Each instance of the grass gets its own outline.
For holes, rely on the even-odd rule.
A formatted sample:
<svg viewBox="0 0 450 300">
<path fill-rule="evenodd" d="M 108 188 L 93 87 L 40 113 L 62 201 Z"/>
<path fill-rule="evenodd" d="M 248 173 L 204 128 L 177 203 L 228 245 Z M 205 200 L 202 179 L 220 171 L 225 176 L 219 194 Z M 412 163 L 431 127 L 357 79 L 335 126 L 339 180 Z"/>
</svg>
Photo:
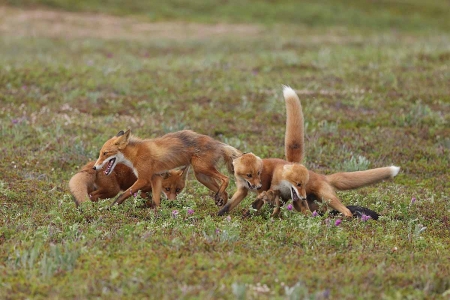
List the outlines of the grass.
<svg viewBox="0 0 450 300">
<path fill-rule="evenodd" d="M 0 288 L 2 298 L 75 298 L 302 299 L 376 299 L 438 299 L 450 296 L 449 229 L 450 85 L 450 40 L 444 2 L 398 2 L 365 6 L 354 3 L 331 17 L 314 19 L 313 23 L 292 18 L 280 19 L 279 11 L 292 10 L 277 4 L 258 3 L 261 19 L 241 8 L 249 3 L 229 1 L 220 7 L 205 5 L 206 13 L 193 1 L 187 13 L 169 8 L 177 2 L 168 2 L 158 8 L 168 14 L 152 13 L 143 1 L 120 10 L 116 1 L 100 6 L 98 1 L 78 1 L 76 6 L 64 1 L 19 1 L 0 9 L 0 122 L 1 126 L 0 195 Z M 377 222 L 345 221 L 336 227 L 336 217 L 305 217 L 283 208 L 281 219 L 271 219 L 269 207 L 249 219 L 241 219 L 242 211 L 253 201 L 251 196 L 227 217 L 219 217 L 210 193 L 190 176 L 186 190 L 177 202 L 163 202 L 159 213 L 139 208 L 143 201 L 139 196 L 107 211 L 110 200 L 84 204 L 82 213 L 76 210 L 67 187 L 68 180 L 85 162 L 95 159 L 104 141 L 126 127 L 142 138 L 186 128 L 207 134 L 245 151 L 251 151 L 263 157 L 283 157 L 285 113 L 280 84 L 288 84 L 299 92 L 306 119 L 306 166 L 323 174 L 396 164 L 402 168 L 396 179 L 354 191 L 338 193 L 345 204 L 364 205 L 384 215 Z M 344 6 L 343 2 L 323 1 L 312 7 L 321 15 L 328 15 L 331 8 Z M 346 17 L 362 11 L 371 17 L 365 25 Z M 90 11 L 117 14 L 93 16 L 73 11 Z M 406 5 L 416 12 L 404 18 Z M 217 22 L 246 23 L 213 25 Z M 152 19 L 165 23 L 146 23 Z M 45 5 L 60 10 L 51 12 Z M 185 21 L 208 22 L 192 24 Z"/>
<path fill-rule="evenodd" d="M 287 0 L 277 1 L 239 1 L 235 0 L 215 1 L 194 0 L 189 2 L 183 1 L 145 1 L 133 0 L 127 1 L 126 7 L 121 1 L 113 0 L 100 1 L 100 0 L 83 1 L 71 0 L 1 0 L 8 5 L 39 7 L 43 5 L 54 8 L 72 11 L 82 11 L 108 13 L 118 15 L 134 15 L 147 20 L 156 21 L 179 19 L 188 21 L 213 23 L 218 22 L 259 23 L 271 25 L 279 23 L 284 23 L 324 28 L 334 26 L 364 27 L 377 30 L 381 29 L 386 30 L 394 29 L 420 31 L 437 30 L 444 32 L 450 30 L 450 22 L 447 17 L 450 11 L 447 1 L 433 0 L 425 2 L 419 0 L 397 1 L 376 1 L 340 0 L 300 1 Z"/>
</svg>

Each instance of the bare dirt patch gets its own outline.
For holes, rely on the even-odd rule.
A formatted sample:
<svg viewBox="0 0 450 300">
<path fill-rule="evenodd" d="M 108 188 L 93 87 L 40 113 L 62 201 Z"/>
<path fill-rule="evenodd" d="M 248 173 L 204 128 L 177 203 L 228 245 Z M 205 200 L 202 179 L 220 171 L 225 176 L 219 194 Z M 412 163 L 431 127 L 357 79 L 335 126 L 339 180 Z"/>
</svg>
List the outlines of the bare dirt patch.
<svg viewBox="0 0 450 300">
<path fill-rule="evenodd" d="M 160 22 L 154 23 L 141 21 L 128 17 L 119 17 L 102 14 L 65 12 L 39 9 L 33 10 L 25 10 L 8 7 L 0 7 L 0 34 L 10 36 L 29 36 L 59 38 L 90 38 L 113 39 L 128 39 L 139 40 L 151 38 L 184 39 L 201 39 L 216 36 L 225 36 L 229 35 L 246 37 L 250 35 L 255 36 L 262 32 L 262 28 L 256 25 L 238 24 L 205 24 L 174 22 Z"/>
</svg>

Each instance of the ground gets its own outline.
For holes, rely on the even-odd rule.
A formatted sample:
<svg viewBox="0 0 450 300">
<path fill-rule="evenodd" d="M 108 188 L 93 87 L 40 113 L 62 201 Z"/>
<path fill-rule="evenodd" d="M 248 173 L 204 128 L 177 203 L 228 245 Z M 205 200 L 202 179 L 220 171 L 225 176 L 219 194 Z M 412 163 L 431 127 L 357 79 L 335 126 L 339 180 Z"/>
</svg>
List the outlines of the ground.
<svg viewBox="0 0 450 300">
<path fill-rule="evenodd" d="M 0 195 L 0 281 L 2 298 L 126 298 L 299 299 L 373 299 L 447 299 L 450 294 L 449 228 L 450 86 L 450 40 L 446 1 L 370 3 L 332 1 L 302 2 L 305 10 L 296 10 L 297 1 L 288 1 L 283 5 L 260 1 L 253 7 L 245 1 L 226 1 L 216 6 L 193 0 L 185 9 L 171 9 L 180 5 L 170 0 L 155 8 L 134 0 L 123 10 L 113 1 L 102 2 L 90 1 L 0 1 L 0 122 L 1 126 Z M 112 199 L 82 205 L 82 211 L 76 210 L 66 183 L 85 162 L 96 159 L 103 143 L 120 130 L 129 128 L 138 136 L 148 138 L 183 129 L 192 129 L 259 156 L 283 158 L 285 115 L 281 84 L 293 86 L 302 101 L 306 125 L 306 167 L 324 174 L 393 165 L 402 167 L 396 179 L 354 191 L 338 193 L 345 205 L 364 205 L 382 214 L 380 221 L 341 220 L 340 216 L 304 216 L 282 207 L 282 218 L 271 219 L 269 206 L 246 220 L 240 216 L 254 198 L 250 196 L 228 216 L 219 217 L 211 193 L 190 175 L 187 187 L 177 202 L 163 202 L 160 211 L 139 208 L 145 200 L 137 197 L 107 211 Z M 233 180 L 227 191 L 231 194 L 235 187 Z"/>
</svg>

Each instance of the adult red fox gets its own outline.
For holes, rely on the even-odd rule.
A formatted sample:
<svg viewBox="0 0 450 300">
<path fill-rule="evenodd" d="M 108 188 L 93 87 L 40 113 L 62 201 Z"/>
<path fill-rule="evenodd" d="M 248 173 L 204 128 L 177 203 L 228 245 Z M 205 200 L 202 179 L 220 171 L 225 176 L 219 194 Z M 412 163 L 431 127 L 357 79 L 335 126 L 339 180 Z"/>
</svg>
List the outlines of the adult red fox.
<svg viewBox="0 0 450 300">
<path fill-rule="evenodd" d="M 117 135 L 106 141 L 100 151 L 100 156 L 92 168 L 96 170 L 102 169 L 106 165 L 105 175 L 110 175 L 119 162 L 130 167 L 137 178 L 136 182 L 123 193 L 116 198 L 112 205 L 119 204 L 139 190 L 145 190 L 152 189 L 152 199 L 156 206 L 160 206 L 160 196 L 162 185 L 162 177 L 157 175 L 172 169 L 190 164 L 198 181 L 216 193 L 215 198 L 216 205 L 221 206 L 227 203 L 228 197 L 226 191 L 229 181 L 228 177 L 220 173 L 215 167 L 222 158 L 231 174 L 233 171 L 232 160 L 243 154 L 233 147 L 207 136 L 189 130 L 185 130 L 167 134 L 161 137 L 152 139 L 141 139 L 131 135 L 131 130 L 120 131 Z"/>
<path fill-rule="evenodd" d="M 69 182 L 69 188 L 74 198 L 75 204 L 78 206 L 87 200 L 96 201 L 103 199 L 115 197 L 119 192 L 127 189 L 132 186 L 137 179 L 131 168 L 122 164 L 118 164 L 108 177 L 102 170 L 97 171 L 93 169 L 95 161 L 91 161 L 82 167 L 81 170 L 72 177 Z M 163 179 L 162 186 L 163 195 L 170 200 L 175 200 L 178 194 L 184 189 L 188 172 L 189 166 L 166 172 L 162 174 Z M 151 190 L 146 191 L 142 191 L 144 197 L 147 192 L 151 192 Z"/>
<path fill-rule="evenodd" d="M 229 202 L 219 211 L 219 215 L 223 215 L 238 205 L 245 197 L 249 190 L 259 194 L 256 200 L 251 204 L 253 208 L 259 210 L 265 202 L 270 202 L 276 205 L 273 215 L 279 214 L 280 199 L 285 202 L 293 198 L 293 205 L 296 210 L 305 213 L 319 208 L 315 201 L 324 202 L 341 213 L 347 218 L 353 215 L 349 208 L 343 205 L 334 190 L 355 189 L 367 185 L 372 184 L 397 175 L 400 168 L 394 166 L 355 172 L 345 172 L 328 175 L 322 175 L 306 169 L 301 163 L 304 153 L 304 134 L 303 115 L 300 101 L 295 91 L 288 87 L 284 87 L 283 92 L 286 104 L 287 119 L 286 124 L 285 151 L 287 159 L 291 162 L 280 159 L 261 159 L 252 154 L 245 154 L 233 161 L 237 186 L 237 191 Z"/>
</svg>

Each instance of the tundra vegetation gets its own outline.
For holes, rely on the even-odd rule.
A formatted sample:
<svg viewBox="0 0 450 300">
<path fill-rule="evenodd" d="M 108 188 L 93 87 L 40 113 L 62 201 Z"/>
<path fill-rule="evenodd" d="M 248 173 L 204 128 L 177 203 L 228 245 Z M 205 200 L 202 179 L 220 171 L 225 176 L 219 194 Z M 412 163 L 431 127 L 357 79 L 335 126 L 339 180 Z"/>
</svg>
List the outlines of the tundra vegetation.
<svg viewBox="0 0 450 300">
<path fill-rule="evenodd" d="M 331 1 L 208 1 L 126 1 L 126 6 L 119 6 L 120 1 L 80 0 L 0 0 L 0 212 L 0 299 L 106 298 L 205 299 L 437 299 L 450 297 L 450 172 L 450 25 L 448 1 Z M 140 208 L 144 201 L 139 195 L 119 206 L 107 209 L 112 200 L 83 204 L 81 212 L 76 210 L 66 183 L 82 165 L 96 158 L 103 143 L 118 131 L 129 128 L 138 136 L 148 138 L 183 129 L 192 129 L 259 156 L 283 158 L 285 119 L 282 83 L 296 88 L 303 105 L 306 124 L 306 166 L 320 173 L 358 170 L 395 164 L 402 168 L 396 179 L 338 195 L 346 205 L 363 205 L 383 214 L 379 220 L 345 220 L 331 215 L 306 217 L 284 206 L 280 218 L 271 219 L 269 206 L 246 220 L 240 216 L 255 197 L 251 196 L 227 216 L 219 217 L 210 192 L 189 175 L 187 187 L 177 202 L 164 201 L 159 211 Z"/>
</svg>

